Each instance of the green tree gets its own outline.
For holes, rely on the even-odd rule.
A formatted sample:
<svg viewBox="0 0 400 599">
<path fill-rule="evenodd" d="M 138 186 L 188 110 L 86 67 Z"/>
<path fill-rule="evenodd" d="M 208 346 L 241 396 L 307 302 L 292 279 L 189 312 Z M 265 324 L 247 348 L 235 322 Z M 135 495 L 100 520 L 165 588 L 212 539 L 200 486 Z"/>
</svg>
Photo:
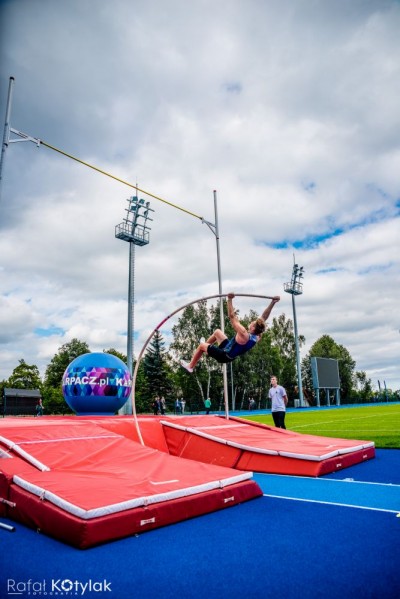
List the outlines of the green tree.
<svg viewBox="0 0 400 599">
<path fill-rule="evenodd" d="M 349 398 L 353 389 L 355 362 L 347 349 L 343 346 L 336 343 L 333 338 L 328 335 L 324 335 L 316 341 L 310 349 L 309 353 L 304 359 L 302 363 L 302 369 L 304 385 L 307 389 L 313 389 L 311 366 L 311 357 L 316 357 L 329 358 L 338 360 L 340 383 L 340 392 L 342 398 Z"/>
<path fill-rule="evenodd" d="M 142 360 L 139 366 L 136 378 L 135 387 L 135 398 L 132 397 L 132 402 L 134 399 L 137 412 L 150 412 L 150 407 L 149 392 L 147 388 L 147 381 L 144 370 L 144 365 Z M 136 365 L 136 360 L 134 360 L 134 369 Z"/>
<path fill-rule="evenodd" d="M 221 366 L 213 360 L 201 360 L 192 376 L 188 377 L 186 372 L 179 367 L 179 359 L 190 359 L 201 338 L 207 339 L 217 327 L 220 327 L 219 320 L 219 305 L 207 308 L 207 303 L 203 300 L 194 305 L 186 307 L 177 324 L 172 327 L 173 341 L 170 346 L 175 365 L 175 378 L 177 393 L 181 395 L 189 402 L 189 406 L 194 409 L 199 406 L 203 407 L 204 400 L 212 395 L 215 403 L 215 398 L 219 397 L 222 387 L 221 374 Z"/>
<path fill-rule="evenodd" d="M 74 338 L 69 342 L 61 346 L 47 367 L 44 380 L 45 385 L 55 388 L 59 387 L 62 382 L 62 378 L 65 371 L 69 364 L 77 357 L 86 353 L 91 353 L 87 343 Z"/>
<path fill-rule="evenodd" d="M 370 378 L 367 378 L 366 371 L 356 371 L 354 376 L 355 384 L 357 389 L 357 393 L 361 402 L 367 402 L 373 400 L 373 395 L 372 382 Z"/>
<path fill-rule="evenodd" d="M 270 327 L 273 345 L 278 348 L 281 360 L 281 367 L 280 371 L 274 373 L 278 378 L 281 385 L 286 389 L 289 394 L 293 393 L 294 388 L 297 384 L 296 351 L 296 347 L 293 321 L 283 313 L 277 317 L 273 318 L 272 324 Z M 305 342 L 305 337 L 302 335 L 298 335 L 299 349 Z"/>
<path fill-rule="evenodd" d="M 141 399 L 146 401 L 150 404 L 155 395 L 166 396 L 171 392 L 171 385 L 169 377 L 169 368 L 166 355 L 165 342 L 161 333 L 157 330 L 153 336 L 146 351 L 143 360 L 144 384 L 144 392 Z"/>
<path fill-rule="evenodd" d="M 44 386 L 42 393 L 43 402 L 46 414 L 72 414 L 73 412 L 68 405 L 65 400 L 63 396 L 62 390 L 60 386 L 56 388 L 48 386 Z"/>
<path fill-rule="evenodd" d="M 19 365 L 15 367 L 8 381 L 8 386 L 12 388 L 25 389 L 42 389 L 42 382 L 38 368 L 36 365 L 28 365 L 23 358 L 19 360 Z"/>
<path fill-rule="evenodd" d="M 2 398 L 4 394 L 4 388 L 5 388 L 9 387 L 8 382 L 8 380 L 2 379 L 4 380 L 0 381 L 0 403 Z"/>
</svg>

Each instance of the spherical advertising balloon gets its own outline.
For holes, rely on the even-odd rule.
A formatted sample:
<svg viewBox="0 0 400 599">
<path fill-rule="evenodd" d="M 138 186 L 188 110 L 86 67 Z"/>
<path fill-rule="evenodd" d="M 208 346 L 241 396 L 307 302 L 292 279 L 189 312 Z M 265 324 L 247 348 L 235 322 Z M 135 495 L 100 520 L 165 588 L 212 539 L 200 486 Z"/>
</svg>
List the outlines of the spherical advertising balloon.
<svg viewBox="0 0 400 599">
<path fill-rule="evenodd" d="M 125 404 L 131 392 L 132 380 L 128 367 L 119 358 L 111 354 L 94 352 L 81 355 L 72 361 L 64 372 L 62 383 L 62 389 L 65 401 L 74 412 L 79 415 L 113 415 Z"/>
</svg>

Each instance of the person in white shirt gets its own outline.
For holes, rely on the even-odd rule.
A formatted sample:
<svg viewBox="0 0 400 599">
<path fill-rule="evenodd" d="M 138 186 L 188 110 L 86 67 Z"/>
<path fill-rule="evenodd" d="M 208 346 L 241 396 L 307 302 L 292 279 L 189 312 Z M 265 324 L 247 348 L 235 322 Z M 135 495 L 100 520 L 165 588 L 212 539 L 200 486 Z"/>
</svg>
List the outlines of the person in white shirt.
<svg viewBox="0 0 400 599">
<path fill-rule="evenodd" d="M 271 400 L 271 410 L 274 423 L 276 427 L 286 429 L 285 422 L 286 407 L 288 402 L 286 391 L 282 386 L 278 385 L 277 376 L 272 376 L 270 381 L 271 383 L 271 387 L 269 393 L 269 397 Z"/>
</svg>

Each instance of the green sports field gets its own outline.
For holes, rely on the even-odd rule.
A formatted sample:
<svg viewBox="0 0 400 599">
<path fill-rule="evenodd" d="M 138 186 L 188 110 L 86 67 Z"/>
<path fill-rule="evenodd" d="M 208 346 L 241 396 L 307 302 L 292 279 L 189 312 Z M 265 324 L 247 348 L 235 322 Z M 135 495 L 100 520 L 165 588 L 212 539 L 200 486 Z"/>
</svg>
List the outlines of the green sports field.
<svg viewBox="0 0 400 599">
<path fill-rule="evenodd" d="M 377 448 L 393 448 L 400 449 L 400 404 L 383 404 L 358 407 L 346 407 L 327 409 L 301 409 L 287 413 L 285 422 L 287 429 L 301 433 L 341 438 L 374 441 Z M 250 420 L 258 421 L 271 426 L 273 423 L 271 414 L 269 413 L 246 417 Z"/>
</svg>

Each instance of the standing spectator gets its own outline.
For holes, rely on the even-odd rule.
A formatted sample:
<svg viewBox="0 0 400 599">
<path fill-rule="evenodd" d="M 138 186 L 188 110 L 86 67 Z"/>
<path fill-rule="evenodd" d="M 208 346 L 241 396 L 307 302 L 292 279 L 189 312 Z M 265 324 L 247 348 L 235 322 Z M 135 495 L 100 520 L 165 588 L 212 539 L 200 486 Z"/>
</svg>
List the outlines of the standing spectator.
<svg viewBox="0 0 400 599">
<path fill-rule="evenodd" d="M 152 405 L 153 409 L 153 413 L 154 415 L 158 415 L 161 410 L 161 405 L 160 400 L 158 396 L 156 396 L 154 400 Z"/>
<path fill-rule="evenodd" d="M 256 400 L 255 402 L 254 398 L 250 398 L 249 403 L 249 410 L 253 410 L 256 409 Z"/>
<path fill-rule="evenodd" d="M 164 396 L 162 396 L 160 400 L 160 405 L 161 415 L 165 415 L 166 411 L 166 401 Z"/>
<path fill-rule="evenodd" d="M 180 414 L 182 411 L 182 407 L 181 402 L 179 398 L 177 398 L 175 402 L 175 414 Z"/>
<path fill-rule="evenodd" d="M 35 408 L 36 412 L 36 416 L 43 416 L 43 412 L 44 408 L 43 405 L 42 398 L 39 398 L 38 402 L 37 403 Z"/>
<path fill-rule="evenodd" d="M 204 403 L 206 411 L 206 414 L 210 414 L 211 405 L 211 401 L 210 398 L 207 398 Z"/>
<path fill-rule="evenodd" d="M 183 399 L 180 400 L 181 408 L 181 412 L 182 414 L 186 411 L 185 410 L 186 401 Z"/>
<path fill-rule="evenodd" d="M 278 385 L 277 376 L 272 376 L 270 381 L 271 383 L 271 388 L 269 392 L 269 397 L 271 400 L 271 411 L 275 426 L 279 428 L 286 429 L 285 422 L 286 407 L 288 402 L 286 391 L 282 386 Z"/>
</svg>

